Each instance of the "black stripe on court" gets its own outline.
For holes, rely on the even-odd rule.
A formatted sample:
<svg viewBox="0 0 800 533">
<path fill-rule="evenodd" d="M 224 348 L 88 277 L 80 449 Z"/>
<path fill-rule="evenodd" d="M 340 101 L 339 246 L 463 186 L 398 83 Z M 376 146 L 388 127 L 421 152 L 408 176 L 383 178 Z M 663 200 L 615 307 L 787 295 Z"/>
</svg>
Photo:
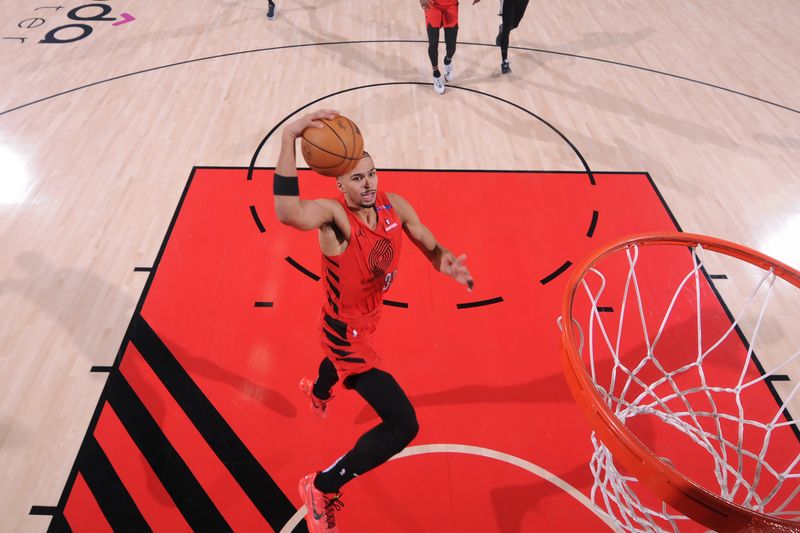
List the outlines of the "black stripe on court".
<svg viewBox="0 0 800 533">
<path fill-rule="evenodd" d="M 29 512 L 29 515 L 38 516 L 53 516 L 58 513 L 58 508 L 54 506 L 32 506 Z"/>
<path fill-rule="evenodd" d="M 604 307 L 599 306 L 598 305 L 597 310 L 599 313 L 610 313 L 614 312 L 613 307 L 607 306 L 608 307 Z"/>
<path fill-rule="evenodd" d="M 152 267 L 134 267 L 134 272 L 150 272 L 153 270 Z"/>
<path fill-rule="evenodd" d="M 315 281 L 319 281 L 320 277 L 304 267 L 297 262 L 288 255 L 285 259 L 288 263 L 305 275 L 311 278 Z"/>
<path fill-rule="evenodd" d="M 591 238 L 593 235 L 596 228 L 597 220 L 598 222 L 599 213 L 597 210 L 593 210 L 592 218 L 590 224 L 589 228 L 587 232 L 586 236 Z"/>
<path fill-rule="evenodd" d="M 251 205 L 249 208 L 250 212 L 255 223 L 258 228 L 260 233 L 264 233 L 266 230 L 262 222 L 261 221 L 256 209 L 255 205 Z"/>
<path fill-rule="evenodd" d="M 544 285 L 554 280 L 563 273 L 572 265 L 572 261 L 566 261 L 552 273 L 545 277 L 540 280 L 540 284 Z"/>
<path fill-rule="evenodd" d="M 409 304 L 404 302 L 400 302 L 389 300 L 383 300 L 383 305 L 390 306 L 390 307 L 407 308 L 409 307 Z"/>
<path fill-rule="evenodd" d="M 791 379 L 788 375 L 784 374 L 777 374 L 769 376 L 764 379 L 769 382 L 787 382 L 791 381 Z"/>
<path fill-rule="evenodd" d="M 272 528 L 278 532 L 297 511 L 291 502 L 200 389 L 141 315 L 137 315 L 133 318 L 130 338 L 150 366 L 197 429 Z M 295 531 L 308 531 L 304 521 Z M 211 530 L 207 524 L 202 530 Z"/>
<path fill-rule="evenodd" d="M 113 531 L 151 531 L 138 508 L 94 436 L 90 435 L 86 439 L 79 454 L 78 467 L 98 505 Z"/>
<path fill-rule="evenodd" d="M 462 309 L 479 307 L 486 306 L 502 302 L 504 301 L 502 297 L 495 297 L 495 298 L 479 301 L 460 303 L 456 305 L 456 309 Z"/>
<path fill-rule="evenodd" d="M 258 301 L 253 305 L 257 308 L 269 308 L 273 307 L 273 302 L 262 301 Z"/>
<path fill-rule="evenodd" d="M 110 372 L 113 370 L 113 366 L 92 366 L 90 370 L 90 372 L 97 373 L 105 373 Z"/>
<path fill-rule="evenodd" d="M 48 529 L 49 532 L 57 532 L 72 531 L 64 518 L 63 512 L 72 491 L 79 472 L 77 457 L 72 466 L 58 502 L 59 514 L 54 517 Z M 153 271 L 157 270 L 177 220 L 197 171 L 197 167 L 193 167 L 182 193 L 153 265 Z M 85 443 L 96 427 L 109 387 L 111 380 L 107 380 L 87 428 L 82 442 Z M 142 307 L 152 284 L 154 277 L 152 272 L 147 278 L 141 295 L 136 306 L 135 316 Z M 128 345 L 128 336 L 133 320 L 132 318 L 118 350 L 114 365 L 118 366 Z"/>
<path fill-rule="evenodd" d="M 193 530 L 232 531 L 201 485 L 194 476 L 189 468 L 171 444 L 138 396 L 122 375 L 118 373 L 113 376 L 108 396 L 108 402 L 115 412 L 135 444 L 147 461 L 176 506 Z M 115 527 L 115 531 L 121 530 Z"/>
<path fill-rule="evenodd" d="M 48 533 L 72 533 L 72 530 L 65 518 L 62 512 L 59 511 L 56 515 L 54 515 L 48 528 Z"/>
<path fill-rule="evenodd" d="M 708 276 L 712 279 L 728 279 L 727 275 L 723 274 L 711 274 Z"/>
</svg>

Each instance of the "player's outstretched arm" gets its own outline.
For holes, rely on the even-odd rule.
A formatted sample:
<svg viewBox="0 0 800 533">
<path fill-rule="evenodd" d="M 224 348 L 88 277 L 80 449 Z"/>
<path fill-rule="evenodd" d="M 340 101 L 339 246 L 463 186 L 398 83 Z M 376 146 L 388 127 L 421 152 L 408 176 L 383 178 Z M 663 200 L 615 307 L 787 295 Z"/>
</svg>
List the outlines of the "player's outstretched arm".
<svg viewBox="0 0 800 533">
<path fill-rule="evenodd" d="M 335 203 L 325 199 L 315 200 L 300 200 L 296 163 L 296 141 L 305 129 L 311 127 L 321 128 L 325 125 L 317 119 L 324 118 L 330 119 L 340 114 L 333 110 L 321 110 L 316 112 L 305 115 L 299 119 L 288 124 L 283 130 L 281 140 L 281 148 L 275 172 L 273 187 L 276 214 L 281 223 L 303 230 L 313 230 L 333 221 L 334 215 Z"/>
<path fill-rule="evenodd" d="M 465 264 L 467 255 L 455 256 L 441 244 L 437 240 L 433 234 L 420 220 L 412 206 L 399 195 L 392 193 L 387 194 L 403 224 L 404 231 L 413 242 L 431 262 L 435 269 L 451 277 L 460 283 L 466 286 L 470 292 L 473 288 L 474 282 L 470 273 Z"/>
</svg>

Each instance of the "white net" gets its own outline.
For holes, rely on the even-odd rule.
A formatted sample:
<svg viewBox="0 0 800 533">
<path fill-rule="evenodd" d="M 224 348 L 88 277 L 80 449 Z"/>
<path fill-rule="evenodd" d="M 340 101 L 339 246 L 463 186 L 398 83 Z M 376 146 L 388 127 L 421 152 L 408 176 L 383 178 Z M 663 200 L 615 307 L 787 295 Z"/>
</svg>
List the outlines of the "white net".
<svg viewBox="0 0 800 533">
<path fill-rule="evenodd" d="M 575 299 L 572 318 L 581 332 L 579 352 L 600 394 L 617 418 L 661 459 L 703 487 L 730 502 L 763 513 L 790 520 L 800 520 L 800 432 L 791 415 L 800 384 L 800 351 L 773 353 L 786 339 L 772 339 L 786 333 L 768 320 L 777 282 L 784 289 L 795 289 L 773 273 L 736 260 L 753 269 L 744 278 L 753 282 L 744 293 L 739 282 L 735 307 L 729 310 L 705 275 L 705 256 L 729 258 L 694 247 L 689 255 L 684 247 L 650 246 L 640 248 L 631 246 L 589 269 L 581 281 Z M 593 434 L 594 453 L 589 464 L 595 479 L 591 498 L 617 521 L 617 526 L 623 531 L 702 531 L 706 530 L 657 499 L 615 461 L 609 449 Z M 777 322 L 788 322 L 778 306 Z M 688 269 L 675 270 L 676 263 L 686 264 Z"/>
</svg>

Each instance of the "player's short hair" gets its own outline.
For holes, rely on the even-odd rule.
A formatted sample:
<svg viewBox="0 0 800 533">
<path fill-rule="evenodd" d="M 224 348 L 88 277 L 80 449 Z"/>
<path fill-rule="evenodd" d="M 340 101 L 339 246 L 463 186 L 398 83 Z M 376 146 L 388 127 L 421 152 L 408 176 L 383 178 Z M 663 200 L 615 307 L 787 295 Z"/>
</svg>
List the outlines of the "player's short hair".
<svg viewBox="0 0 800 533">
<path fill-rule="evenodd" d="M 372 156 L 365 150 L 363 152 L 362 150 L 362 155 L 360 159 L 362 159 L 368 157 L 372 160 Z M 344 176 L 342 175 L 336 177 L 337 180 L 341 179 Z"/>
</svg>

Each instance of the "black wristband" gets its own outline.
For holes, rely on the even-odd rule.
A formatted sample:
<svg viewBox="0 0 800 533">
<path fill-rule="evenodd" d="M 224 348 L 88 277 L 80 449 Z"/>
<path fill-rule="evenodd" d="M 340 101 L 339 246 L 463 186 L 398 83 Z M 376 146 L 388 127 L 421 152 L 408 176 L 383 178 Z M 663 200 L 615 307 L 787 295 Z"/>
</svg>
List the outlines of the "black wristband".
<svg viewBox="0 0 800 533">
<path fill-rule="evenodd" d="M 299 190 L 298 177 L 296 176 L 289 177 L 280 175 L 275 172 L 273 183 L 273 191 L 274 195 L 285 196 L 299 196 Z"/>
</svg>

